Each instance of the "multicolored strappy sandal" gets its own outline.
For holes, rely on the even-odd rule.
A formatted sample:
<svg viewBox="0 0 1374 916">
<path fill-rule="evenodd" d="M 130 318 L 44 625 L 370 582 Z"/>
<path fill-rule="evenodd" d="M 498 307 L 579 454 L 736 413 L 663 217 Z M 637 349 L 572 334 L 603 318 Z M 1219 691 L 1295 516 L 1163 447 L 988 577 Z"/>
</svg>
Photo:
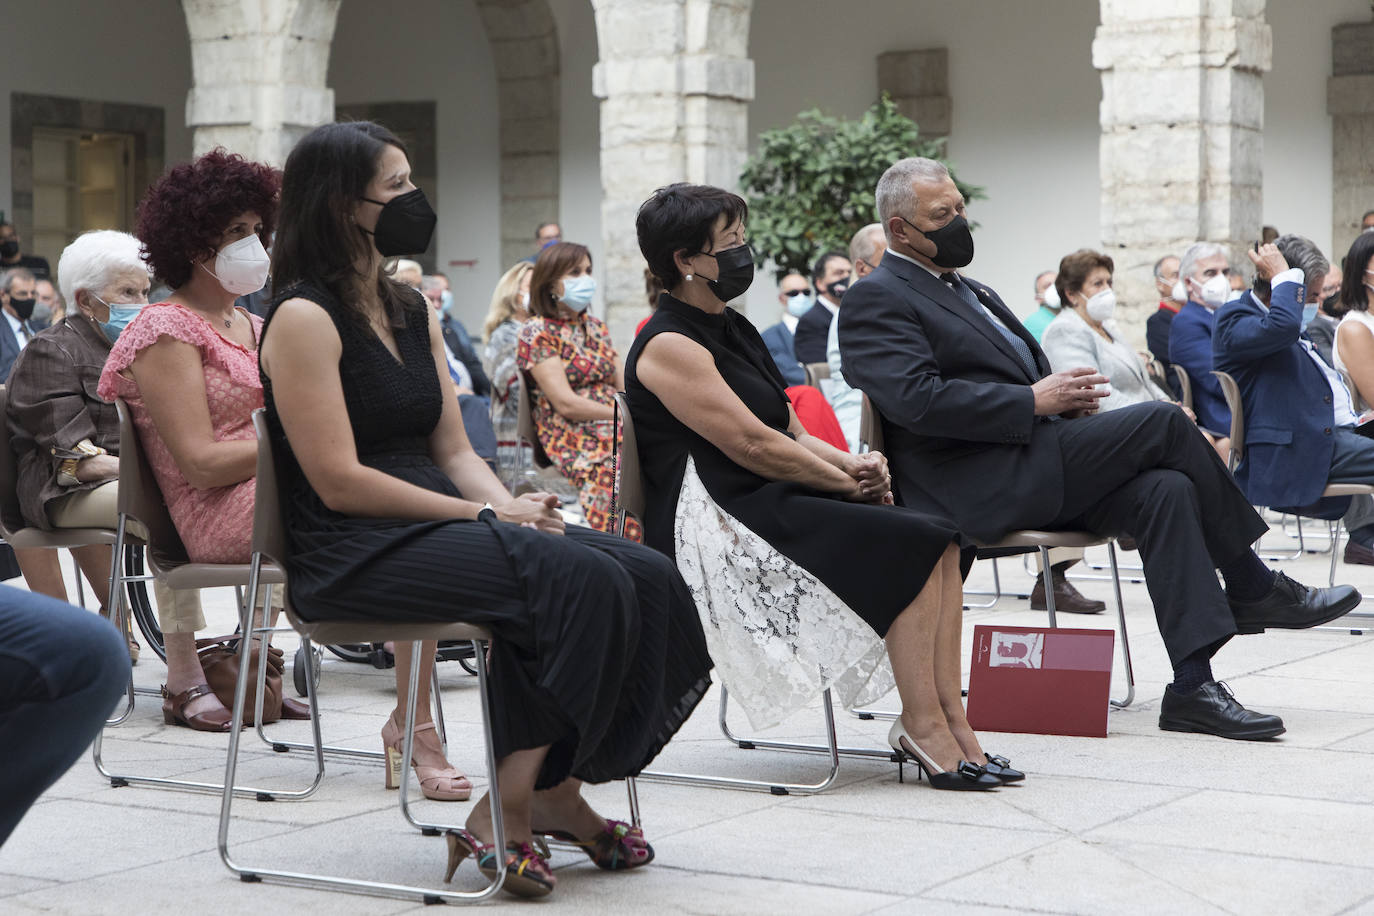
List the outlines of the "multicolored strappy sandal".
<svg viewBox="0 0 1374 916">
<path fill-rule="evenodd" d="M 627 843 L 625 839 L 632 837 L 643 840 L 642 829 L 624 822 L 607 819 L 605 829 L 595 839 L 588 841 L 580 840 L 566 831 L 556 830 L 535 831 L 548 837 L 574 845 L 583 851 L 600 868 L 606 870 L 625 870 L 649 864 L 654 858 L 654 850 L 647 842 L 642 845 Z M 641 859 L 636 854 L 641 848 L 645 851 Z"/>
<path fill-rule="evenodd" d="M 506 853 L 510 860 L 506 862 L 506 874 L 502 889 L 518 897 L 542 897 L 551 893 L 555 885 L 553 874 L 544 856 L 528 843 L 507 843 Z M 498 853 L 494 845 L 482 843 L 467 830 L 451 829 L 446 834 L 449 853 L 445 882 L 449 882 L 461 861 L 470 855 L 475 859 L 479 870 L 490 880 L 496 876 Z"/>
</svg>

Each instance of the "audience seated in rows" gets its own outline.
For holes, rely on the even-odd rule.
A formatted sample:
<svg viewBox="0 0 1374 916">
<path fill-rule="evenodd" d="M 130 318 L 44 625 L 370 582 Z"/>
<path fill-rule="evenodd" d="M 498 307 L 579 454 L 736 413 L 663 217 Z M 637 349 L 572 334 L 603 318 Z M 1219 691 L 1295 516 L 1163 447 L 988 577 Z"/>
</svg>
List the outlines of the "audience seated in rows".
<svg viewBox="0 0 1374 916">
<path fill-rule="evenodd" d="M 1234 477 L 1254 505 L 1291 509 L 1316 505 L 1328 483 L 1374 483 L 1374 441 L 1355 432 L 1358 419 L 1350 393 L 1339 373 L 1319 356 L 1311 342 L 1300 336 L 1303 304 L 1317 301 L 1329 264 L 1315 244 L 1300 236 L 1286 235 L 1250 254 L 1259 272 L 1254 288 L 1216 313 L 1215 359 L 1218 368 L 1236 379 L 1244 406 L 1245 448 Z M 1343 519 L 1350 534 L 1345 561 L 1374 564 L 1374 499 L 1361 495 L 1353 499 Z"/>
<path fill-rule="evenodd" d="M 888 234 L 888 250 L 879 269 L 854 288 L 840 316 L 840 341 L 848 377 L 869 395 L 881 415 L 885 440 L 902 504 L 952 518 L 961 531 L 982 543 L 995 543 L 1011 530 L 1028 528 L 1085 530 L 1107 536 L 1132 536 L 1140 547 L 1145 579 L 1175 675 L 1161 702 L 1159 727 L 1243 739 L 1264 739 L 1284 732 L 1281 718 L 1246 710 L 1212 675 L 1210 659 L 1233 635 L 1273 628 L 1304 628 L 1324 623 L 1354 609 L 1361 597 L 1353 588 L 1311 589 L 1265 567 L 1250 547 L 1267 528 L 1189 418 L 1175 405 L 1156 401 L 1098 414 L 1107 378 L 1088 366 L 1053 373 L 1044 353 L 991 288 L 956 274 L 975 254 L 962 196 L 943 164 L 913 157 L 890 166 L 878 185 L 876 207 Z"/>
<path fill-rule="evenodd" d="M 523 259 L 505 272 L 495 287 L 483 328 L 483 368 L 491 383 L 491 421 L 498 443 L 512 442 L 517 438 L 519 381 L 516 351 L 520 329 L 530 316 L 528 305 L 533 267 L 531 263 Z"/>
<path fill-rule="evenodd" d="M 0 310 L 6 319 L 0 330 L 0 380 L 7 379 L 15 361 L 20 353 L 41 329 L 32 319 L 36 303 L 36 277 L 28 268 L 16 267 L 0 272 Z"/>
<path fill-rule="evenodd" d="M 795 343 L 795 332 L 800 319 L 813 307 L 810 282 L 800 273 L 794 271 L 786 273 L 779 281 L 777 298 L 780 308 L 780 317 L 778 322 L 763 329 L 760 334 L 787 387 L 805 384 L 806 378 L 804 370 L 796 356 Z"/>
<path fill-rule="evenodd" d="M 851 281 L 853 267 L 844 252 L 828 251 L 819 256 L 813 267 L 811 281 L 816 293 L 815 304 L 801 316 L 794 331 L 794 354 L 798 363 L 804 365 L 826 361 L 825 345 L 830 324 L 838 312 L 842 298 Z"/>
<path fill-rule="evenodd" d="M 1037 341 L 1041 341 L 1045 330 L 1061 311 L 1063 304 L 1055 287 L 1056 271 L 1044 271 L 1037 275 L 1034 282 L 1037 307 L 1035 311 L 1025 319 L 1024 324 L 1027 330 Z"/>
<path fill-rule="evenodd" d="M 505 890 L 529 896 L 548 894 L 556 881 L 544 855 L 533 847 L 539 833 L 572 841 L 604 869 L 647 865 L 654 855 L 639 829 L 598 815 L 581 796 L 581 784 L 634 776 L 657 754 L 695 707 L 709 684 L 710 663 L 690 596 L 669 562 L 641 545 L 589 528 L 564 528 L 552 496 L 536 493 L 515 499 L 468 446 L 459 417 L 437 317 L 411 293 L 385 276 L 385 256 L 428 244 L 435 222 L 422 191 L 412 183 L 405 149 L 393 134 L 368 121 L 323 125 L 305 136 L 287 158 L 273 268 L 282 289 L 264 332 L 261 361 L 269 425 L 281 459 L 293 553 L 286 560 L 294 609 L 307 620 L 463 621 L 489 627 L 493 730 L 508 847 L 493 849 L 487 797 L 475 806 L 464 829 L 449 832 L 450 872 L 468 855 L 489 875 L 505 866 Z M 536 264 L 533 293 L 553 305 L 586 304 L 573 281 L 589 272 L 584 248 L 560 243 L 545 250 Z"/>
<path fill-rule="evenodd" d="M 439 317 L 445 345 L 445 354 L 450 374 L 454 381 L 465 430 L 474 451 L 494 469 L 496 465 L 497 443 L 491 416 L 491 385 L 469 335 L 451 311 L 452 298 L 446 287 L 446 282 L 437 276 L 423 276 L 418 289 Z"/>
<path fill-rule="evenodd" d="M 862 392 L 849 386 L 845 379 L 838 339 L 838 322 L 832 322 L 827 334 L 826 357 L 830 375 L 820 386 L 835 412 L 849 450 L 857 453 L 860 447 L 859 431 L 863 400 Z M 854 266 L 854 282 L 860 282 L 875 269 L 886 249 L 886 240 L 880 224 L 872 223 L 858 229 L 849 244 L 849 257 Z"/>
<path fill-rule="evenodd" d="M 1334 342 L 1341 319 L 1349 309 L 1340 301 L 1343 275 L 1340 267 L 1332 265 L 1323 281 L 1315 314 L 1304 323 L 1302 335 L 1311 342 L 1318 353 L 1329 366 L 1340 369 L 1335 363 Z M 1357 398 L 1357 410 L 1361 409 Z M 1352 395 L 1357 393 L 1352 389 Z"/>
</svg>

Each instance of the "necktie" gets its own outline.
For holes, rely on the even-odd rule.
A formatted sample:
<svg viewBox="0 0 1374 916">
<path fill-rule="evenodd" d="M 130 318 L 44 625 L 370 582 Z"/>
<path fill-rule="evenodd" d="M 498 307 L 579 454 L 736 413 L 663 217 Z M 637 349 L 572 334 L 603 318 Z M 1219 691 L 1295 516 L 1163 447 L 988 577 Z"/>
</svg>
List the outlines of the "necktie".
<svg viewBox="0 0 1374 916">
<path fill-rule="evenodd" d="M 1032 377 L 1038 380 L 1042 375 L 1026 342 L 1012 331 L 990 317 L 972 289 L 967 286 L 957 274 L 951 271 L 941 274 L 941 279 L 951 286 L 956 294 L 1006 339 Z"/>
</svg>

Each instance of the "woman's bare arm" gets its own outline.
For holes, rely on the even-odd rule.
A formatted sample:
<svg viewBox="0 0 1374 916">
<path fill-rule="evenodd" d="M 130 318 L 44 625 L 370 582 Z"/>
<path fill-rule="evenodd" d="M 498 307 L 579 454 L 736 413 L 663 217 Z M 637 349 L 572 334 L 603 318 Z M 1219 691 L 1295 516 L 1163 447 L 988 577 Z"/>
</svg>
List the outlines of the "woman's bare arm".
<svg viewBox="0 0 1374 916">
<path fill-rule="evenodd" d="M 555 411 L 568 420 L 576 422 L 613 419 L 613 407 L 579 395 L 572 389 L 568 381 L 562 360 L 557 357 L 549 357 L 529 368 L 530 373 L 536 383 L 548 398 Z"/>
</svg>

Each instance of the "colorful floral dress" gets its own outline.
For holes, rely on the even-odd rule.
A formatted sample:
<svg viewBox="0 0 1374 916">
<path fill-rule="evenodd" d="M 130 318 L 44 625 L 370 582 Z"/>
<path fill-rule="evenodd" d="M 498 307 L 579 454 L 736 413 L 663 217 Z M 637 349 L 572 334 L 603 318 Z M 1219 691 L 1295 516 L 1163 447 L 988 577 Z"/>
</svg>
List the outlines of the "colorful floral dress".
<svg viewBox="0 0 1374 916">
<path fill-rule="evenodd" d="M 264 404 L 256 349 L 247 349 L 220 335 L 210 323 L 180 304 L 164 303 L 144 307 L 118 337 L 102 372 L 97 393 L 105 400 L 124 399 L 129 407 L 145 453 L 190 560 L 211 563 L 247 563 L 250 558 L 255 483 L 252 478 L 227 486 L 199 490 L 188 482 L 153 423 L 136 382 L 124 372 L 142 351 L 164 336 L 187 343 L 200 350 L 210 417 L 216 441 L 257 439 L 251 421 L 252 411 Z M 263 318 L 245 312 L 252 324 L 254 339 L 260 339 Z"/>
<path fill-rule="evenodd" d="M 612 500 L 614 477 L 614 425 L 611 420 L 571 421 L 557 412 L 545 393 L 538 389 L 529 373 L 534 366 L 552 357 L 558 357 L 574 394 L 610 406 L 616 391 L 617 357 L 607 326 L 594 316 L 584 315 L 572 320 L 533 317 L 521 327 L 517 347 L 517 365 L 533 386 L 535 424 L 542 447 L 559 471 L 579 489 L 581 505 L 590 527 L 610 532 L 613 512 Z"/>
</svg>

